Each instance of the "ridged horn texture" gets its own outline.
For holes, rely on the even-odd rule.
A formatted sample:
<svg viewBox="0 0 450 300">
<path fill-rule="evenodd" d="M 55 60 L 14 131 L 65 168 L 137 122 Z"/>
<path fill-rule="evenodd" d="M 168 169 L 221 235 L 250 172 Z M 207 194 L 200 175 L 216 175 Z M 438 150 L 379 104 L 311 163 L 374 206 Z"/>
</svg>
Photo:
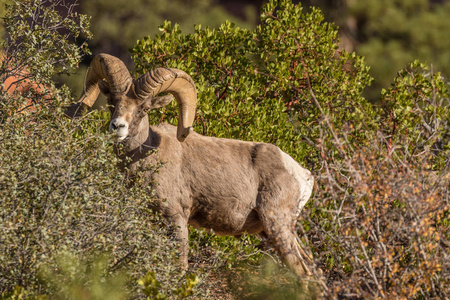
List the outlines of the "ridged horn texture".
<svg viewBox="0 0 450 300">
<path fill-rule="evenodd" d="M 136 98 L 143 100 L 150 96 L 155 96 L 162 92 L 167 92 L 173 94 L 178 103 L 179 113 L 179 121 L 177 131 L 177 139 L 180 141 L 184 141 L 185 139 L 193 129 L 192 126 L 194 121 L 197 97 L 196 87 L 191 77 L 186 73 L 178 69 L 170 68 L 158 68 L 148 72 L 134 81 L 134 91 Z"/>
<path fill-rule="evenodd" d="M 86 76 L 84 91 L 79 101 L 90 107 L 93 105 L 98 97 L 100 90 L 98 85 L 99 81 L 106 80 L 110 93 L 125 93 L 128 89 L 132 81 L 131 75 L 123 62 L 119 59 L 110 55 L 101 53 L 95 56 L 91 63 Z"/>
</svg>

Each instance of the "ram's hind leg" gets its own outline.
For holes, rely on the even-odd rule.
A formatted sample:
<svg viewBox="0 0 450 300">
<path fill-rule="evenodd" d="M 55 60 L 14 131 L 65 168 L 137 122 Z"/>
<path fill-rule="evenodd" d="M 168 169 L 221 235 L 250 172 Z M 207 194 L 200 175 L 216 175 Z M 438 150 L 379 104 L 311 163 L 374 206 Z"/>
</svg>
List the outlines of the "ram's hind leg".
<svg viewBox="0 0 450 300">
<path fill-rule="evenodd" d="M 299 299 L 311 297 L 315 298 L 320 296 L 320 289 L 316 282 L 314 276 L 309 267 L 314 265 L 312 261 L 301 247 L 297 236 L 294 230 L 295 219 L 293 219 L 290 212 L 283 213 L 271 211 L 265 212 L 263 208 L 261 213 L 264 227 L 264 234 L 267 238 L 269 242 L 275 249 L 286 265 L 300 278 L 305 295 L 299 295 Z"/>
<path fill-rule="evenodd" d="M 308 266 L 313 265 L 311 260 L 300 246 L 296 234 L 294 233 L 292 224 L 282 221 L 283 217 L 278 218 L 273 215 L 265 217 L 264 232 L 269 242 L 275 249 L 287 266 L 291 268 L 300 278 L 304 278 L 306 276 L 311 276 L 312 274 Z"/>
</svg>

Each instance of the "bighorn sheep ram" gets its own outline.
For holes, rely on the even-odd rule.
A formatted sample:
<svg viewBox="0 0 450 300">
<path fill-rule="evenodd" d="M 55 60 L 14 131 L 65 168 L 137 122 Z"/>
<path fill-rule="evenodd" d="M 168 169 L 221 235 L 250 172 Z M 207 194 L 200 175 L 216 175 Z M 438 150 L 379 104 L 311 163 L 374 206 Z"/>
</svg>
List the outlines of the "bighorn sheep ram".
<svg viewBox="0 0 450 300">
<path fill-rule="evenodd" d="M 156 208 L 174 227 L 180 246 L 180 259 L 185 268 L 188 264 L 188 223 L 194 227 L 212 229 L 216 234 L 237 236 L 243 233 L 256 234 L 266 237 L 289 267 L 300 276 L 311 275 L 308 265 L 312 263 L 299 244 L 294 229 L 298 216 L 312 193 L 314 179 L 310 172 L 302 167 L 291 157 L 272 144 L 208 137 L 195 133 L 192 128 L 196 107 L 196 88 L 190 76 L 179 69 L 157 68 L 133 80 L 124 63 L 117 58 L 106 54 L 98 54 L 92 61 L 86 76 L 85 90 L 79 102 L 68 108 L 66 114 L 73 117 L 83 105 L 92 106 L 101 92 L 107 96 L 111 109 L 110 131 L 114 133 L 117 142 L 123 144 L 124 153 L 128 157 L 127 168 L 132 172 L 141 166 L 162 163 L 161 169 L 149 175 L 149 182 L 158 182 L 153 188 L 158 199 L 164 200 Z M 174 96 L 178 104 L 180 114 L 178 128 L 164 123 L 154 126 L 149 126 L 148 110 L 165 106 L 173 99 L 172 95 L 157 97 L 161 92 L 168 92 Z"/>
</svg>

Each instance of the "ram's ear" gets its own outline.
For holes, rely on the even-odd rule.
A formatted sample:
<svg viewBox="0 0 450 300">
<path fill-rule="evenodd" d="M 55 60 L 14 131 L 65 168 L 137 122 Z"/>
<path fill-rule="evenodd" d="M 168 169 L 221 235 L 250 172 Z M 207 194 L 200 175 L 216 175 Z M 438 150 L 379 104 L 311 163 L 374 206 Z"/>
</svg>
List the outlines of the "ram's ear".
<svg viewBox="0 0 450 300">
<path fill-rule="evenodd" d="M 164 106 L 170 103 L 174 98 L 174 96 L 172 95 L 166 95 L 164 96 L 159 96 L 151 98 L 149 101 L 151 101 L 151 107 L 154 108 L 159 108 Z"/>
</svg>

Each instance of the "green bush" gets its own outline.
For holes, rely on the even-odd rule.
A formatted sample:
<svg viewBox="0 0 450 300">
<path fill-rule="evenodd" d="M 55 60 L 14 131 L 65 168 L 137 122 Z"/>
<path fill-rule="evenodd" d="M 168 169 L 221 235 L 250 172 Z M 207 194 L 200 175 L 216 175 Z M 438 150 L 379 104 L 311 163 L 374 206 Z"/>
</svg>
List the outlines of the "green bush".
<svg viewBox="0 0 450 300">
<path fill-rule="evenodd" d="M 314 145 L 321 130 L 327 130 L 327 143 L 333 139 L 330 128 L 347 126 L 350 130 L 349 141 L 352 145 L 363 141 L 375 125 L 373 121 L 373 109 L 361 95 L 362 89 L 372 81 L 362 58 L 342 52 L 337 48 L 337 32 L 335 26 L 323 22 L 323 15 L 317 10 L 303 15 L 301 5 L 295 5 L 288 1 L 280 1 L 277 11 L 278 1 L 271 1 L 263 7 L 260 25 L 253 30 L 239 29 L 227 21 L 218 29 L 203 28 L 197 24 L 194 34 L 182 34 L 178 25 L 172 26 L 168 21 L 160 28 L 161 33 L 153 38 L 147 37 L 138 42 L 133 51 L 138 74 L 158 66 L 176 67 L 184 70 L 193 77 L 198 89 L 198 104 L 196 130 L 204 135 L 274 143 L 300 161 L 307 159 L 311 161 L 311 166 L 318 167 L 318 152 Z M 163 119 L 174 124 L 177 113 L 176 105 L 160 109 L 164 119 L 154 112 L 151 118 L 157 122 Z"/>
<path fill-rule="evenodd" d="M 383 112 L 380 119 L 382 126 L 382 130 L 386 138 L 386 145 L 390 151 L 394 151 L 393 144 L 401 145 L 405 154 L 413 161 L 423 153 L 433 152 L 433 169 L 437 171 L 443 170 L 448 163 L 450 150 L 450 94 L 445 80 L 440 73 L 435 73 L 427 66 L 416 61 L 400 71 L 390 89 L 381 91 Z"/>
<path fill-rule="evenodd" d="M 66 87 L 56 88 L 50 77 L 59 72 L 71 72 L 78 64 L 82 54 L 88 51 L 83 43 L 78 47 L 74 40 L 82 32 L 89 35 L 87 17 L 73 13 L 73 5 L 64 5 L 59 1 L 13 1 L 12 5 L 8 6 L 4 22 L 8 38 L 2 45 L 4 58 L 1 62 L 1 78 L 16 78 L 16 83 L 27 81 L 35 82 L 42 89 L 39 93 L 13 94 L 0 90 L 0 228 L 0 293 L 3 298 L 43 297 L 56 298 L 65 298 L 75 290 L 83 291 L 99 299 L 107 295 L 97 296 L 106 288 L 97 286 L 93 281 L 114 283 L 114 278 L 120 273 L 127 274 L 123 292 L 139 294 L 138 279 L 150 270 L 155 271 L 163 286 L 161 293 L 171 295 L 173 288 L 178 286 L 182 275 L 177 271 L 175 247 L 165 227 L 149 209 L 149 204 L 152 200 L 152 191 L 139 179 L 130 187 L 127 177 L 120 173 L 117 166 L 118 160 L 112 149 L 112 142 L 106 130 L 108 114 L 99 112 L 91 113 L 80 119 L 70 121 L 62 113 L 65 106 L 74 101 Z M 99 255 L 105 255 L 109 259 L 97 262 Z M 61 259 L 65 252 L 75 259 Z M 75 293 L 71 297 L 78 299 L 85 299 Z"/>
<path fill-rule="evenodd" d="M 155 221 L 155 217 L 148 208 L 152 193 L 144 186 L 136 185 L 132 188 L 127 187 L 127 179 L 120 174 L 116 166 L 118 160 L 112 152 L 110 138 L 105 133 L 105 120 L 90 116 L 85 119 L 69 123 L 59 110 L 49 112 L 42 108 L 33 114 L 34 122 L 29 124 L 29 116 L 11 118 L 2 127 L 1 167 L 0 178 L 2 185 L 0 192 L 2 201 L 1 226 L 4 233 L 0 239 L 0 267 L 2 292 L 17 284 L 32 290 L 46 292 L 37 280 L 36 271 L 42 264 L 48 264 L 62 251 L 69 251 L 88 260 L 100 253 L 107 253 L 111 255 L 110 270 L 126 268 L 137 277 L 148 268 L 154 268 L 153 263 L 166 260 L 167 265 L 157 267 L 160 274 L 165 270 L 170 271 L 174 247 L 165 237 L 162 230 L 150 223 Z"/>
</svg>

